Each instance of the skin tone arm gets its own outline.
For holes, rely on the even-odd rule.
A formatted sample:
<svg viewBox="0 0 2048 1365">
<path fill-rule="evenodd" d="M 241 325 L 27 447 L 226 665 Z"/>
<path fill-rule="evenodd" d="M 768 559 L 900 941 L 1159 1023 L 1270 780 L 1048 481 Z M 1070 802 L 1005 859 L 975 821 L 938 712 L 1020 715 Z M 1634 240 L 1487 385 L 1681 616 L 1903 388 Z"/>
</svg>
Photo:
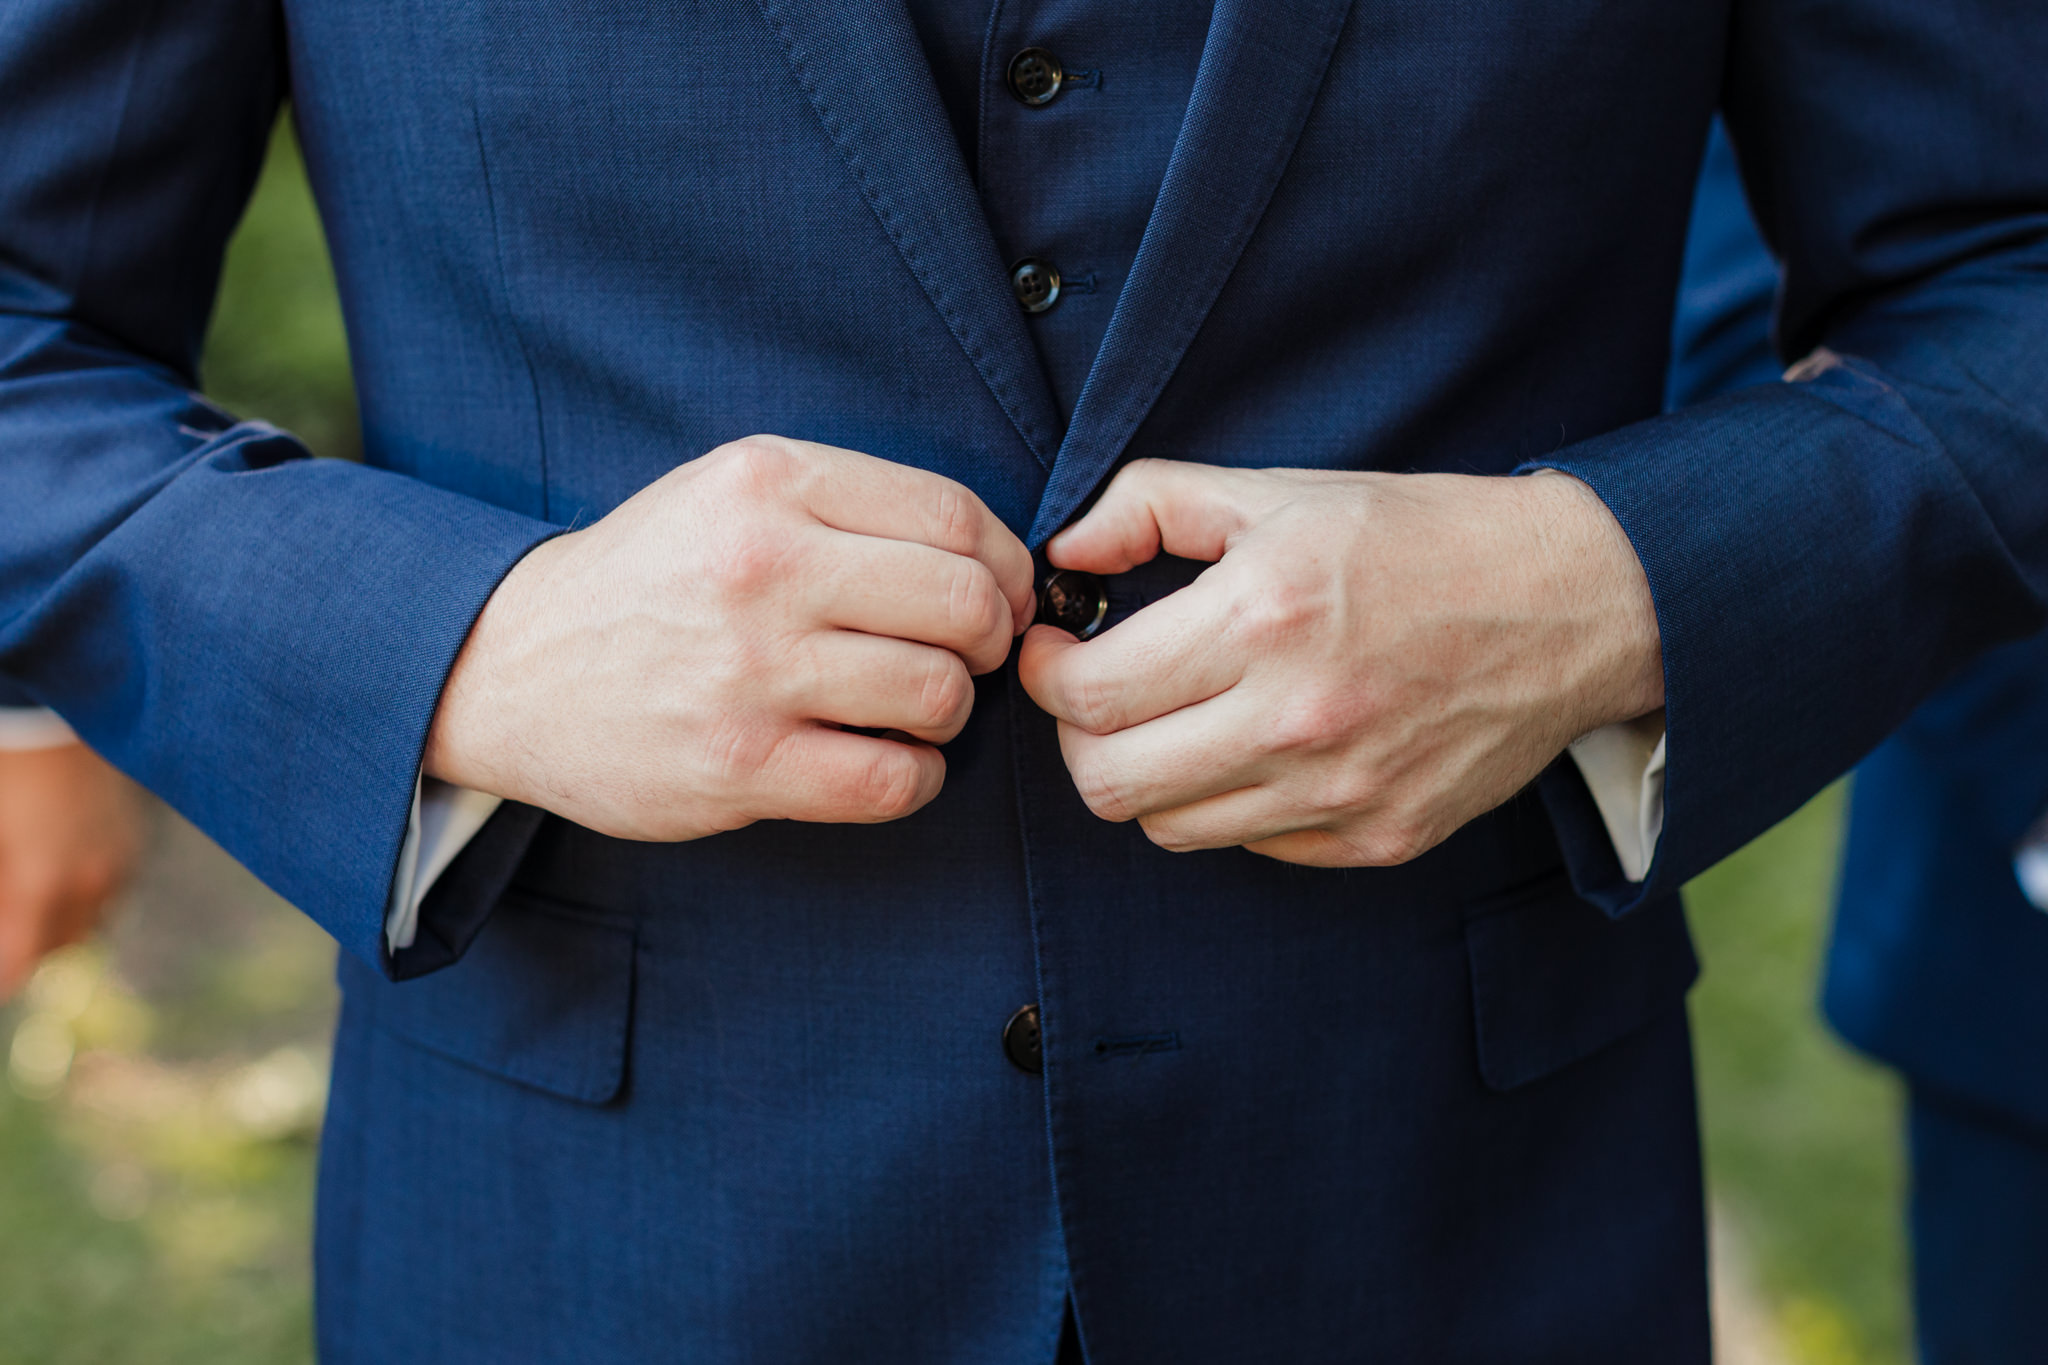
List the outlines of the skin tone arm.
<svg viewBox="0 0 2048 1365">
<path fill-rule="evenodd" d="M 1089 808 L 1110 821 L 1136 820 L 1154 842 L 1172 851 L 1240 846 L 1284 861 L 1325 866 L 1387 865 L 1414 858 L 1531 782 L 1578 735 L 1658 710 L 1663 702 L 1660 637 L 1647 583 L 1625 534 L 1589 487 L 1562 473 L 1514 478 L 1236 469 L 1140 460 L 1121 470 L 1095 506 L 1047 546 L 1054 565 L 1111 575 L 1165 553 L 1212 562 L 1196 582 L 1084 644 L 1052 626 L 1034 626 L 1023 643 L 1019 673 L 1031 696 L 1058 720 L 1063 755 Z"/>
<path fill-rule="evenodd" d="M 842 449 L 760 436 L 726 446 L 676 469 L 588 528 L 547 541 L 519 561 L 489 600 L 455 664 L 430 729 L 423 771 L 454 784 L 539 806 L 604 834 L 641 840 L 688 840 L 771 818 L 878 823 L 911 814 L 938 794 L 945 766 L 936 746 L 960 733 L 974 700 L 972 676 L 1000 667 L 1032 610 L 1032 568 L 1028 550 L 966 487 L 940 476 Z"/>
<path fill-rule="evenodd" d="M 142 844 L 141 808 L 134 785 L 81 743 L 22 751 L 0 751 L 0 1000 L 17 990 L 43 955 L 90 935 L 107 903 L 130 875 Z"/>
<path fill-rule="evenodd" d="M 1647 586 L 1627 539 L 1589 488 L 1564 475 L 1503 478 L 1236 470 L 1144 460 L 1122 470 L 1094 508 L 1047 547 L 1056 566 L 1116 574 L 1164 552 L 1213 562 L 1198 581 L 1085 645 L 1046 625 L 1026 637 L 1019 670 L 1034 699 L 1057 718 L 1063 751 L 1084 799 L 1105 819 L 1136 820 L 1157 844 L 1179 850 L 1241 845 L 1281 860 L 1324 865 L 1388 864 L 1414 857 L 1527 784 L 1577 735 L 1662 705 L 1660 646 Z M 428 738 L 428 775 L 541 806 L 620 838 L 686 840 L 768 818 L 873 822 L 909 815 L 937 794 L 945 766 L 936 748 L 966 723 L 974 675 L 999 667 L 1032 605 L 1029 553 L 966 488 L 938 476 L 825 446 L 754 437 L 679 468 L 588 529 L 551 540 L 521 560 L 491 599 L 457 661 Z M 14 992 L 43 954 L 86 936 L 133 866 L 142 838 L 134 787 L 82 744 L 0 754 L 0 999 Z"/>
</svg>

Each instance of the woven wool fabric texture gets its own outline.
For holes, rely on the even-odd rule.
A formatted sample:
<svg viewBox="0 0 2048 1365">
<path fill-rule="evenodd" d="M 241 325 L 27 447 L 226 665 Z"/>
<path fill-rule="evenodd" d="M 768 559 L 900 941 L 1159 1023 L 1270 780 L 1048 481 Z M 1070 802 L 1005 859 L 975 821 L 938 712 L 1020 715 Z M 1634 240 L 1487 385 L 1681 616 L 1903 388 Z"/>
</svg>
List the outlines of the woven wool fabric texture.
<svg viewBox="0 0 2048 1365">
<path fill-rule="evenodd" d="M 1851 764 L 1966 656 L 2039 624 L 2047 563 L 2048 11 L 1994 0 L 1517 0 L 1481 6 L 1218 0 L 1139 27 L 1107 0 L 993 7 L 973 169 L 898 0 L 187 0 L 16 0 L 0 30 L 0 669 L 337 935 L 345 988 L 317 1234 L 322 1348 L 329 1361 L 1050 1361 L 1068 1303 L 1091 1362 L 1707 1360 L 1703 1232 L 1683 993 L 1695 970 L 1675 890 Z M 520 554 L 721 442 L 762 430 L 829 442 L 950 474 L 1038 546 L 1128 457 L 1308 468 L 1578 473 L 1615 510 L 1647 569 L 1664 637 L 1669 728 L 1665 828 L 1647 879 L 1628 883 L 1569 763 L 1427 856 L 1391 870 L 1307 870 L 1233 850 L 1176 858 L 1086 812 L 1042 716 L 1003 672 L 983 679 L 939 800 L 894 826 L 762 826 L 681 846 L 620 845 L 522 807 L 502 809 L 426 900 L 416 947 L 387 957 L 380 923 L 434 699 L 473 617 Z M 287 89 L 334 254 L 363 404 L 364 466 L 309 461 L 289 435 L 217 413 L 189 392 L 219 258 Z M 1828 347 L 1812 376 L 1661 416 L 1670 318 L 1696 167 L 1718 104 L 1787 275 L 1785 358 Z M 1100 78 L 1039 109 L 1002 105 L 1000 63 L 1027 41 Z M 1006 278 L 1014 251 L 1066 263 L 1097 286 L 1026 316 Z M 1166 559 L 1110 582 L 1110 629 L 1200 569 Z M 1002 1024 L 1027 1001 L 1041 1007 L 1043 1075 L 1005 1060 Z"/>
</svg>

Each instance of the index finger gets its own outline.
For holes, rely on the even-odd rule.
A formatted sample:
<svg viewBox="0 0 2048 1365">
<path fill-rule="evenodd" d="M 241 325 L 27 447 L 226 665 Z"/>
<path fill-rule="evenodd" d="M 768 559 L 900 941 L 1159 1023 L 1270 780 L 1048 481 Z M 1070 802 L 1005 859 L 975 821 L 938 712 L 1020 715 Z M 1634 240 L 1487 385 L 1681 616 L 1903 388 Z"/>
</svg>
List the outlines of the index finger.
<svg viewBox="0 0 2048 1365">
<path fill-rule="evenodd" d="M 994 575 L 1019 625 L 1031 619 L 1034 603 L 1032 555 L 1019 538 L 965 485 L 933 472 L 834 447 L 794 441 L 803 460 L 797 491 L 805 508 L 824 525 L 853 534 L 915 542 L 983 562 Z"/>
<path fill-rule="evenodd" d="M 1046 712 L 1093 735 L 1109 734 L 1215 697 L 1242 680 L 1246 659 L 1226 629 L 1229 601 L 1212 576 L 1213 570 L 1178 591 L 1146 607 L 1095 638 L 1082 643 L 1052 626 L 1030 629 L 1019 649 L 1019 675 L 1029 695 Z"/>
</svg>

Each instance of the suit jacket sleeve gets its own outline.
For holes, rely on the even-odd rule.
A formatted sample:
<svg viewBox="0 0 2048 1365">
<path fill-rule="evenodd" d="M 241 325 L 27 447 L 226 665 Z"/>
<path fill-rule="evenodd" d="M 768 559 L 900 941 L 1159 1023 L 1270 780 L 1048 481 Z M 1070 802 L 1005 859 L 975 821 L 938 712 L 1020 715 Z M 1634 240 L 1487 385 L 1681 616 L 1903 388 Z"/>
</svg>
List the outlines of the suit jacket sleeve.
<svg viewBox="0 0 2048 1365">
<path fill-rule="evenodd" d="M 224 247 L 256 176 L 287 80 L 281 17 L 273 0 L 17 0 L 0 27 L 0 426 L 0 671 L 29 699 L 55 708 L 100 752 L 167 800 L 356 953 L 390 970 L 380 932 L 425 735 L 443 680 L 476 614 L 505 571 L 553 528 L 456 494 L 366 466 L 313 458 L 285 432 L 223 413 L 195 394 L 195 370 Z"/>
<path fill-rule="evenodd" d="M 1595 487 L 1628 533 L 1648 575 L 1662 629 L 1669 743 L 1664 831 L 1648 878 L 1623 881 L 1578 776 L 1561 762 L 1543 783 L 1580 890 L 1614 914 L 1668 892 L 1782 817 L 1871 748 L 1946 676 L 1978 652 L 2041 626 L 2048 583 L 2048 94 L 2048 7 L 1983 0 L 1747 0 L 1734 6 L 1723 108 L 1760 223 L 1787 272 L 1776 340 L 1786 359 L 1813 355 L 1799 382 L 1749 389 L 1568 448 L 1552 461 Z"/>
</svg>

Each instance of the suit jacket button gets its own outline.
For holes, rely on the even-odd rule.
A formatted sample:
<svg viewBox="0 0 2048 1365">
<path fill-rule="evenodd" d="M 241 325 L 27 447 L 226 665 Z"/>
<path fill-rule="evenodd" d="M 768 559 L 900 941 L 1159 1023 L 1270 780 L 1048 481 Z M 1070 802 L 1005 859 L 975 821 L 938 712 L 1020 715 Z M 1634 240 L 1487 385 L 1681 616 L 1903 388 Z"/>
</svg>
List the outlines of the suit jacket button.
<svg viewBox="0 0 2048 1365">
<path fill-rule="evenodd" d="M 1039 1007 L 1034 1003 L 1023 1006 L 1012 1015 L 1003 1029 L 1002 1043 L 1006 1058 L 1022 1071 L 1032 1074 L 1041 1074 L 1043 1067 Z"/>
<path fill-rule="evenodd" d="M 1006 75 L 1007 85 L 1014 96 L 1027 106 L 1038 107 L 1048 104 L 1058 97 L 1063 87 L 1064 73 L 1059 59 L 1051 52 L 1043 48 L 1031 47 L 1018 52 L 1010 61 Z"/>
<path fill-rule="evenodd" d="M 1060 296 L 1061 278 L 1057 268 L 1050 263 L 1036 258 L 1024 258 L 1012 265 L 1010 278 L 1013 290 L 1018 301 L 1027 313 L 1042 313 L 1054 306 Z"/>
<path fill-rule="evenodd" d="M 1069 570 L 1058 570 L 1048 576 L 1041 585 L 1037 601 L 1036 622 L 1056 626 L 1083 640 L 1090 638 L 1100 630 L 1108 612 L 1108 598 L 1102 579 L 1095 574 Z"/>
</svg>

